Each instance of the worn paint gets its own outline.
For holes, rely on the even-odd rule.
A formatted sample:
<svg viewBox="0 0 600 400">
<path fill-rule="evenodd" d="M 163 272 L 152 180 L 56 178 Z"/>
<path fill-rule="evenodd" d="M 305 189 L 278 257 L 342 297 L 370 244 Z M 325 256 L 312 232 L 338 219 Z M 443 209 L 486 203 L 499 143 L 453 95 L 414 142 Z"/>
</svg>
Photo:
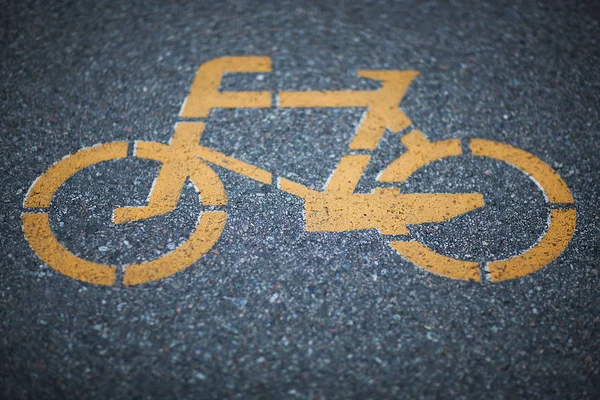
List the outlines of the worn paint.
<svg viewBox="0 0 600 400">
<path fill-rule="evenodd" d="M 483 206 L 484 202 L 482 194 L 402 194 L 398 189 L 390 188 L 377 188 L 374 193 L 358 194 L 338 192 L 311 193 L 306 198 L 306 230 L 312 232 L 340 232 L 353 230 L 378 229 L 384 234 L 410 234 L 405 225 L 418 224 L 429 222 L 443 222 L 472 210 Z"/>
</svg>

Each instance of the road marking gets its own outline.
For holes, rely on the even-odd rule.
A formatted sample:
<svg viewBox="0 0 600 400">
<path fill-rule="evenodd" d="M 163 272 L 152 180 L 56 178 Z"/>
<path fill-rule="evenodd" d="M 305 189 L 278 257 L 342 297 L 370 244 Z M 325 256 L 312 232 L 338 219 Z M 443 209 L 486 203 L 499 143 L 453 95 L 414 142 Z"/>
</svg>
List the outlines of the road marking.
<svg viewBox="0 0 600 400">
<path fill-rule="evenodd" d="M 206 123 L 192 119 L 207 118 L 212 108 L 269 108 L 276 97 L 278 107 L 364 107 L 366 111 L 358 125 L 347 154 L 342 157 L 322 192 L 282 177 L 275 181 L 278 188 L 304 200 L 305 229 L 310 232 L 342 232 L 354 230 L 377 229 L 384 235 L 411 235 L 407 226 L 433 222 L 440 223 L 484 206 L 485 202 L 481 193 L 401 193 L 399 188 L 377 188 L 371 193 L 354 193 L 371 159 L 370 151 L 376 149 L 387 128 L 397 133 L 409 127 L 412 121 L 398 108 L 411 83 L 418 75 L 418 71 L 358 71 L 361 77 L 382 81 L 380 90 L 282 92 L 275 96 L 269 92 L 222 92 L 219 87 L 225 73 L 270 72 L 272 68 L 270 57 L 220 57 L 202 65 L 181 111 L 181 117 L 189 119 L 176 125 L 172 140 L 168 144 L 140 141 L 135 143 L 134 156 L 154 160 L 162 164 L 145 206 L 116 208 L 113 214 L 114 223 L 121 224 L 145 219 L 170 212 L 177 207 L 185 182 L 189 178 L 199 191 L 202 205 L 211 209 L 202 213 L 191 236 L 184 244 L 155 260 L 125 266 L 124 284 L 135 285 L 165 278 L 194 264 L 216 244 L 225 227 L 228 213 L 210 208 L 226 205 L 228 200 L 223 184 L 209 164 L 214 164 L 265 184 L 274 184 L 271 172 L 200 144 Z M 23 205 L 32 211 L 23 214 L 24 233 L 34 251 L 48 264 L 65 275 L 85 282 L 108 285 L 116 284 L 116 267 L 85 260 L 73 254 L 56 240 L 49 223 L 48 209 L 57 190 L 74 174 L 94 164 L 127 157 L 128 142 L 115 142 L 84 149 L 61 160 L 33 183 Z M 552 168 L 529 152 L 491 140 L 471 139 L 469 143 L 472 155 L 501 160 L 521 170 L 535 181 L 552 207 L 550 222 L 543 237 L 527 251 L 507 260 L 491 261 L 486 264 L 493 282 L 517 278 L 534 272 L 555 260 L 566 248 L 575 231 L 576 211 L 571 206 L 575 201 L 565 182 Z M 403 183 L 419 169 L 437 160 L 463 155 L 461 139 L 450 139 L 432 142 L 420 130 L 414 130 L 400 138 L 407 150 L 376 177 L 381 183 Z M 431 272 L 450 278 L 480 282 L 479 263 L 445 256 L 408 237 L 406 241 L 390 241 L 391 246 L 406 259 Z"/>
<path fill-rule="evenodd" d="M 271 107 L 272 92 L 223 92 L 219 90 L 224 73 L 250 73 L 271 72 L 272 66 L 270 57 L 250 57 L 222 57 L 206 62 L 199 68 L 188 98 L 185 102 L 181 112 L 181 118 L 195 118 L 208 117 L 212 108 L 267 108 Z"/>
<path fill-rule="evenodd" d="M 31 247 L 41 259 L 56 270 L 72 278 L 85 282 L 103 285 L 114 285 L 117 270 L 115 266 L 88 261 L 73 254 L 57 241 L 50 227 L 48 213 L 23 213 L 24 233 Z M 224 229 L 227 214 L 223 211 L 205 211 L 201 215 L 194 232 L 184 244 L 162 257 L 152 261 L 125 266 L 125 285 L 133 285 L 143 283 L 169 276 L 188 267 L 203 256 L 216 242 Z M 84 149 L 64 159 L 45 173 L 33 186 L 29 194 L 35 198 L 25 202 L 26 207 L 49 207 L 54 192 L 68 179 L 80 170 L 98 162 L 125 157 L 128 145 L 125 141 Z M 173 198 L 178 199 L 180 194 L 174 195 L 168 190 L 178 190 L 180 181 L 164 175 L 161 182 L 156 184 L 148 206 L 117 208 L 114 212 L 115 223 L 123 223 L 147 218 L 168 212 Z M 185 168 L 186 175 L 198 189 L 204 206 L 218 206 L 227 204 L 227 196 L 221 181 L 211 168 L 202 160 L 195 158 L 187 158 Z M 162 162 L 163 166 L 159 175 L 165 171 L 164 165 L 175 165 L 181 167 L 181 158 L 187 157 L 185 153 L 178 153 L 170 146 L 152 142 L 138 142 L 136 148 L 136 156 Z M 180 177 L 182 171 L 165 169 L 175 173 L 176 178 Z M 53 191 L 49 197 L 46 190 Z M 158 195 L 160 200 L 151 200 Z"/>
<path fill-rule="evenodd" d="M 329 179 L 326 185 L 326 190 L 336 192 L 351 194 L 353 193 L 371 158 L 371 155 L 346 155 L 341 160 L 337 168 Z"/>
<path fill-rule="evenodd" d="M 358 74 L 363 77 L 383 82 L 381 89 L 376 91 L 319 91 L 293 92 L 285 91 L 279 93 L 279 106 L 285 108 L 316 107 L 364 107 L 369 108 L 361 121 L 350 146 L 351 150 L 364 149 L 375 150 L 387 128 L 394 132 L 402 131 L 411 125 L 411 120 L 400 110 L 399 106 L 410 84 L 418 75 L 419 71 L 359 71 Z"/>
<path fill-rule="evenodd" d="M 478 282 L 481 281 L 479 264 L 477 262 L 465 261 L 445 256 L 436 252 L 420 242 L 414 241 L 398 241 L 390 243 L 401 255 L 413 263 L 435 274 L 454 279 Z"/>
<path fill-rule="evenodd" d="M 559 256 L 566 248 L 574 234 L 576 222 L 576 211 L 572 209 L 566 210 L 553 209 L 551 213 L 551 221 L 546 234 L 542 238 L 538 243 L 529 250 L 524 253 L 512 258 L 505 260 L 490 262 L 487 265 L 490 272 L 490 279 L 495 282 L 522 277 L 537 271 L 551 262 Z"/>
<path fill-rule="evenodd" d="M 56 239 L 51 229 L 49 221 L 49 215 L 46 213 L 24 213 L 23 220 L 24 233 L 31 247 L 42 260 L 56 270 L 70 277 L 84 282 L 102 285 L 114 285 L 116 278 L 116 267 L 112 266 L 95 263 L 76 256 L 59 243 Z"/>
<path fill-rule="evenodd" d="M 548 200 L 552 203 L 574 203 L 573 197 L 564 180 L 548 165 L 532 154 L 509 145 L 488 140 L 478 139 L 471 139 L 470 144 L 471 150 L 474 155 L 489 157 L 504 161 L 517 167 L 529 175 L 540 188 Z"/>
<path fill-rule="evenodd" d="M 432 162 L 444 158 L 454 156 L 458 156 L 462 154 L 461 139 L 450 139 L 437 142 L 430 142 L 420 130 L 414 130 L 401 139 L 408 151 L 398 158 L 376 178 L 381 182 L 404 182 L 415 172 L 419 169 Z"/>
<path fill-rule="evenodd" d="M 51 201 L 56 192 L 63 183 L 70 177 L 76 173 L 94 164 L 105 161 L 127 157 L 128 142 L 114 142 L 112 143 L 96 145 L 78 152 L 73 155 L 68 156 L 52 166 L 48 171 L 37 179 L 31 186 L 25 199 L 24 206 L 27 208 L 46 208 L 50 207 Z"/>
<path fill-rule="evenodd" d="M 114 210 L 113 223 L 118 224 L 140 220 L 164 214 L 176 208 L 187 178 L 191 177 L 193 181 L 198 182 L 197 187 L 201 194 L 203 204 L 211 206 L 218 205 L 223 205 L 227 203 L 227 198 L 219 178 L 205 162 L 197 158 L 195 153 L 189 148 L 182 145 L 182 141 L 189 141 L 198 142 L 204 129 L 204 123 L 187 123 L 178 125 L 171 145 L 164 145 L 152 142 L 136 142 L 136 156 L 161 162 L 162 167 L 150 193 L 148 205 L 140 207 L 121 207 Z"/>
<path fill-rule="evenodd" d="M 204 255 L 215 245 L 221 234 L 226 222 L 227 213 L 223 211 L 211 211 L 203 213 L 195 231 L 186 242 L 174 251 L 167 254 L 160 258 L 147 262 L 126 266 L 124 280 L 125 285 L 136 285 L 161 279 L 172 275 L 190 266 Z"/>
<path fill-rule="evenodd" d="M 546 233 L 535 245 L 523 254 L 504 260 L 487 263 L 491 281 L 496 282 L 521 277 L 537 271 L 557 258 L 566 248 L 574 233 L 576 222 L 576 210 L 567 210 L 553 209 Z M 572 195 L 562 178 L 549 166 L 534 155 L 530 153 L 512 146 L 484 139 L 471 139 L 469 143 L 473 155 L 484 157 L 488 157 L 503 161 L 519 169 L 530 177 L 542 191 L 546 200 L 559 205 L 570 204 L 574 202 Z M 432 143 L 419 131 L 414 131 L 403 138 L 402 142 L 409 149 L 383 171 L 379 178 L 380 182 L 404 182 L 417 170 L 436 160 L 462 154 L 461 145 L 459 139 L 453 139 Z M 421 267 L 448 277 L 472 276 L 472 264 L 460 264 L 460 260 L 442 262 L 435 254 L 442 256 L 423 245 L 407 244 L 417 242 L 397 242 L 391 244 L 400 254 Z M 439 270 L 430 266 L 436 264 L 431 260 L 438 260 L 441 265 L 451 265 L 455 270 L 450 276 L 445 268 Z M 462 268 L 463 272 L 457 271 Z"/>
<path fill-rule="evenodd" d="M 369 229 L 378 229 L 381 233 L 391 235 L 400 234 L 405 235 L 409 234 L 407 225 L 429 222 L 444 222 L 454 217 L 483 206 L 483 196 L 477 193 L 467 194 L 402 194 L 397 188 L 378 188 L 372 193 L 362 194 L 338 192 L 321 192 L 311 193 L 305 198 L 306 220 L 306 229 L 310 232 L 338 232 Z"/>
</svg>

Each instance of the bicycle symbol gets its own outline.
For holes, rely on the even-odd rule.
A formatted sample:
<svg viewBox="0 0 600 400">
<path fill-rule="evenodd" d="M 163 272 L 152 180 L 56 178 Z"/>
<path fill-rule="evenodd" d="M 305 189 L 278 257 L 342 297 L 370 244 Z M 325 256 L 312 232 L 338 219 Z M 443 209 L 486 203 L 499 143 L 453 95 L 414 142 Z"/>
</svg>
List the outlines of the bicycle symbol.
<svg viewBox="0 0 600 400">
<path fill-rule="evenodd" d="M 228 198 L 222 182 L 209 164 L 214 164 L 304 199 L 306 230 L 310 232 L 337 232 L 371 229 L 378 229 L 382 235 L 409 235 L 407 225 L 446 221 L 485 205 L 481 193 L 401 193 L 399 188 L 377 188 L 371 193 L 355 193 L 355 189 L 371 158 L 368 152 L 376 148 L 387 128 L 396 133 L 405 130 L 412 122 L 398 107 L 410 84 L 418 76 L 418 71 L 358 71 L 359 76 L 383 82 L 379 90 L 351 91 L 284 91 L 278 93 L 278 107 L 362 107 L 367 109 L 357 129 L 347 154 L 343 156 L 324 190 L 318 191 L 285 178 L 274 179 L 270 172 L 201 145 L 200 141 L 205 125 L 197 118 L 207 118 L 212 108 L 271 108 L 273 95 L 269 92 L 223 92 L 219 89 L 224 73 L 266 73 L 272 70 L 270 57 L 221 57 L 207 62 L 199 68 L 189 96 L 184 104 L 173 138 L 169 144 L 144 141 L 135 141 L 134 157 L 159 161 L 162 165 L 146 206 L 115 208 L 112 222 L 121 224 L 164 214 L 176 208 L 186 180 L 190 179 L 199 192 L 201 203 L 212 208 L 203 212 L 190 238 L 171 252 L 150 261 L 125 266 L 124 285 L 135 285 L 164 278 L 188 267 L 200 259 L 218 240 L 226 224 L 227 212 L 218 208 L 227 204 Z M 116 266 L 92 262 L 73 254 L 56 239 L 49 222 L 49 208 L 55 193 L 73 175 L 94 164 L 127 157 L 129 143 L 112 142 L 83 149 L 60 160 L 34 182 L 25 198 L 24 207 L 32 210 L 23 214 L 24 233 L 31 247 L 44 262 L 69 277 L 94 284 L 113 285 L 116 281 Z M 546 266 L 563 252 L 574 233 L 576 222 L 573 196 L 564 181 L 552 168 L 532 154 L 509 145 L 485 139 L 472 139 L 467 143 L 475 156 L 494 158 L 510 164 L 527 174 L 542 190 L 551 210 L 546 231 L 534 246 L 521 254 L 508 259 L 487 262 L 487 269 L 491 281 L 496 282 L 528 275 Z M 378 175 L 378 182 L 405 182 L 415 171 L 436 160 L 463 155 L 461 139 L 453 139 L 431 142 L 421 131 L 413 130 L 400 139 L 407 150 Z M 454 279 L 481 281 L 480 264 L 443 255 L 415 240 L 390 240 L 391 246 L 406 259 L 431 272 Z"/>
</svg>

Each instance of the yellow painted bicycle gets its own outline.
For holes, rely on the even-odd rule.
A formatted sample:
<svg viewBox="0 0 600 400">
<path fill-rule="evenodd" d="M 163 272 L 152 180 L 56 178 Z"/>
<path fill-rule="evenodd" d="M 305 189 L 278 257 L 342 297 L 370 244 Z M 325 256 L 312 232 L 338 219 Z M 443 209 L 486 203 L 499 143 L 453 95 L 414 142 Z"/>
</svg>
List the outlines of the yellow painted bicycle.
<svg viewBox="0 0 600 400">
<path fill-rule="evenodd" d="M 312 232 L 337 232 L 377 228 L 383 235 L 408 235 L 408 225 L 445 221 L 484 206 L 484 197 L 478 193 L 460 193 L 404 194 L 397 188 L 377 188 L 371 193 L 355 193 L 355 189 L 371 158 L 370 152 L 376 148 L 387 129 L 396 132 L 407 130 L 412 121 L 398 108 L 410 84 L 418 75 L 418 71 L 359 71 L 360 76 L 382 82 L 379 90 L 351 91 L 284 91 L 277 94 L 277 106 L 284 108 L 321 107 L 360 107 L 366 110 L 349 148 L 332 174 L 324 191 L 317 191 L 285 178 L 275 179 L 270 172 L 201 145 L 200 141 L 205 125 L 197 119 L 207 118 L 212 108 L 272 108 L 272 92 L 222 92 L 220 86 L 224 73 L 266 73 L 272 70 L 270 57 L 224 57 L 209 61 L 200 67 L 170 144 L 142 141 L 135 142 L 134 156 L 161 162 L 162 166 L 151 192 L 147 206 L 114 209 L 113 222 L 119 224 L 145 219 L 172 211 L 176 208 L 185 183 L 189 179 L 197 188 L 203 205 L 219 207 L 227 204 L 228 198 L 221 180 L 210 166 L 214 164 L 268 185 L 272 185 L 304 200 L 306 230 Z M 112 285 L 116 282 L 116 266 L 92 262 L 73 254 L 58 241 L 51 228 L 48 211 L 55 193 L 73 175 L 94 164 L 127 157 L 129 143 L 112 142 L 83 149 L 60 160 L 33 183 L 23 205 L 32 211 L 23 213 L 24 233 L 31 246 L 41 259 L 57 271 L 78 280 L 95 284 Z M 557 258 L 567 246 L 575 230 L 576 216 L 572 194 L 563 180 L 552 168 L 532 154 L 508 145 L 484 139 L 471 139 L 468 144 L 473 155 L 501 160 L 522 170 L 541 188 L 548 202 L 553 205 L 546 231 L 536 244 L 519 256 L 487 263 L 490 279 L 495 282 L 519 277 L 535 272 Z M 185 243 L 159 258 L 125 266 L 124 281 L 125 285 L 135 285 L 164 278 L 188 267 L 200 259 L 218 240 L 226 224 L 227 212 L 212 209 L 203 212 L 192 234 Z M 419 130 L 412 130 L 400 139 L 407 150 L 378 175 L 378 182 L 405 182 L 414 172 L 433 161 L 463 154 L 460 138 L 431 142 Z M 479 263 L 447 257 L 414 240 L 389 242 L 394 249 L 411 262 L 434 273 L 455 279 L 481 281 Z"/>
</svg>

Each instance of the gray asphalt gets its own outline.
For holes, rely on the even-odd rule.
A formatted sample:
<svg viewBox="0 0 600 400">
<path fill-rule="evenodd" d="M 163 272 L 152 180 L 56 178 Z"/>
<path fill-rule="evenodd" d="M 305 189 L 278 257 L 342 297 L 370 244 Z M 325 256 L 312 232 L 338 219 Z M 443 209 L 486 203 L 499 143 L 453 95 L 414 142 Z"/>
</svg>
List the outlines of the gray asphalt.
<svg viewBox="0 0 600 400">
<path fill-rule="evenodd" d="M 296 2 L 88 2 L 7 2 L 1 12 L 0 195 L 0 398 L 48 399 L 353 398 L 491 398 L 600 399 L 600 117 L 600 14 L 598 4 L 565 2 Z M 379 232 L 306 233 L 301 199 L 214 166 L 229 195 L 228 223 L 216 247 L 193 266 L 169 278 L 135 287 L 89 285 L 64 276 L 42 262 L 30 248 L 22 232 L 23 201 L 30 184 L 60 158 L 97 143 L 142 140 L 167 142 L 200 64 L 223 55 L 267 55 L 273 58 L 273 74 L 227 76 L 222 90 L 317 90 L 377 88 L 356 75 L 358 69 L 416 69 L 421 71 L 401 105 L 415 126 L 433 140 L 478 137 L 507 143 L 529 151 L 556 169 L 573 193 L 578 214 L 576 235 L 563 255 L 536 274 L 498 284 L 456 281 L 428 273 L 400 257 Z M 157 172 L 158 163 L 131 158 L 94 165 L 71 178 L 59 191 L 51 206 L 51 223 L 57 237 L 68 248 L 87 259 L 119 265 L 156 257 L 189 237 L 201 204 L 191 187 L 186 188 L 179 209 L 160 218 L 118 226 L 110 224 L 114 206 L 143 204 Z M 539 189 L 522 173 L 502 163 L 467 157 L 436 162 L 415 174 L 402 189 L 406 192 L 482 192 L 488 206 L 447 223 L 411 227 L 411 234 L 446 255 L 479 261 L 508 257 L 528 249 L 543 231 L 549 210 Z M 347 147 L 363 111 L 358 109 L 254 110 L 213 110 L 201 143 L 316 189 L 321 189 Z M 387 132 L 358 188 L 361 192 L 373 190 L 377 174 L 405 150 L 397 135 Z"/>
</svg>

